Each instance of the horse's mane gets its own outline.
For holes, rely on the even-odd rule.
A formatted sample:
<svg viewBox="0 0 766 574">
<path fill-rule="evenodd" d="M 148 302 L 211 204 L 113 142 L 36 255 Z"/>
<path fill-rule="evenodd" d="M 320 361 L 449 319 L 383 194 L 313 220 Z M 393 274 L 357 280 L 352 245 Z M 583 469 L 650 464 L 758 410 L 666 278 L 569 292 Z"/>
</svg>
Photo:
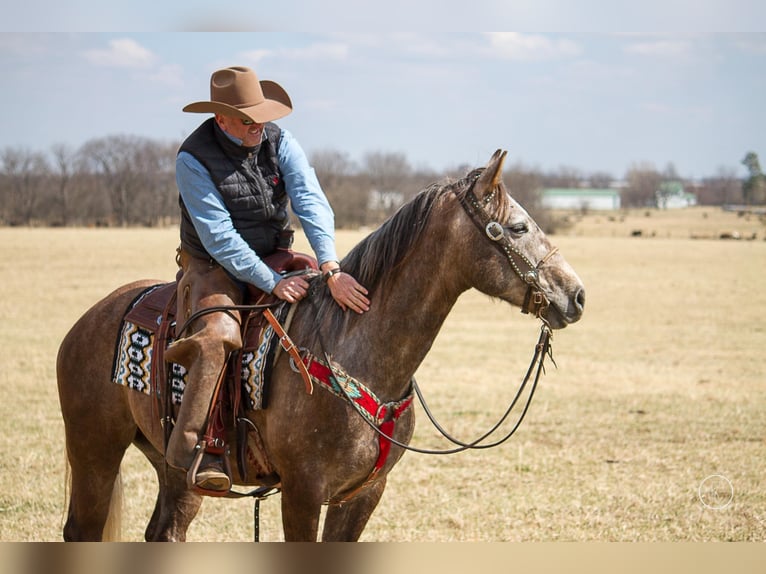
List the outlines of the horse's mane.
<svg viewBox="0 0 766 574">
<path fill-rule="evenodd" d="M 389 219 L 352 249 L 342 262 L 342 268 L 351 274 L 371 291 L 377 288 L 384 279 L 392 274 L 400 263 L 404 261 L 424 230 L 430 218 L 434 205 L 445 195 L 453 192 L 458 199 L 463 198 L 486 168 L 477 168 L 458 180 L 446 180 L 433 183 L 421 191 L 410 201 L 405 204 Z M 490 216 L 502 221 L 508 217 L 508 202 L 505 188 L 501 183 L 490 204 L 485 206 Z"/>
<path fill-rule="evenodd" d="M 448 187 L 435 182 L 418 193 L 413 199 L 405 204 L 390 218 L 353 248 L 342 261 L 342 268 L 352 275 L 372 292 L 386 279 L 406 257 L 418 240 L 430 218 L 434 204 Z"/>
<path fill-rule="evenodd" d="M 441 198 L 452 192 L 460 200 L 469 190 L 484 170 L 478 167 L 459 180 L 444 180 L 433 183 L 421 191 L 374 231 L 354 247 L 341 262 L 341 268 L 368 289 L 372 298 L 384 282 L 394 276 L 399 266 L 417 244 L 432 215 L 435 206 Z M 337 333 L 346 319 L 355 314 L 343 312 L 333 300 L 325 283 L 317 279 L 311 297 L 311 302 L 314 309 L 315 330 Z M 500 218 L 507 210 L 505 187 L 501 184 L 491 204 L 486 206 L 490 213 Z"/>
</svg>

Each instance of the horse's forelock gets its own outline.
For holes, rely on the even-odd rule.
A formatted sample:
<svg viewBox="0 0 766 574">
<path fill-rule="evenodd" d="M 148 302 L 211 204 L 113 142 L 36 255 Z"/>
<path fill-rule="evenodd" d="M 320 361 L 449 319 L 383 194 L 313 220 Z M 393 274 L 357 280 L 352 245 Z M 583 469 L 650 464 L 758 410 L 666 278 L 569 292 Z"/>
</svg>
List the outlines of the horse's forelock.
<svg viewBox="0 0 766 574">
<path fill-rule="evenodd" d="M 483 205 L 490 219 L 503 223 L 510 219 L 513 205 L 510 195 L 501 178 L 498 184 L 493 190 L 487 192 L 493 194 L 489 202 Z M 452 184 L 457 188 L 456 193 L 461 199 L 471 190 L 486 168 L 482 167 L 473 170 L 462 179 Z"/>
</svg>

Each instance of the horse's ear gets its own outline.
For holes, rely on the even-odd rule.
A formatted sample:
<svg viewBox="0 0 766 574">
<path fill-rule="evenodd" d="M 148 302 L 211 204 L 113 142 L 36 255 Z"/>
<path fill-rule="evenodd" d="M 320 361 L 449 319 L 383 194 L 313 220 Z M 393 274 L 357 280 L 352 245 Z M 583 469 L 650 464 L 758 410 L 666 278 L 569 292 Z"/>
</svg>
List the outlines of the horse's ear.
<svg viewBox="0 0 766 574">
<path fill-rule="evenodd" d="M 504 161 L 508 152 L 498 149 L 491 157 L 485 169 L 480 177 L 477 181 L 475 189 L 476 196 L 482 196 L 487 193 L 491 193 L 502 181 L 502 172 Z"/>
</svg>

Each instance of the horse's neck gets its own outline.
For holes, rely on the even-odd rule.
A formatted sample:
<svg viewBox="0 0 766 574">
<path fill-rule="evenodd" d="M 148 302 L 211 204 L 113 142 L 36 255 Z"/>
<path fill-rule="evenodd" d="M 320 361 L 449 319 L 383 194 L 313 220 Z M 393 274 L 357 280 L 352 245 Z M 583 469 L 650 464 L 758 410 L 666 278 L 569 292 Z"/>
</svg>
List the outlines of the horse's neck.
<svg viewBox="0 0 766 574">
<path fill-rule="evenodd" d="M 339 363 L 352 362 L 355 375 L 366 383 L 380 396 L 389 399 L 398 398 L 406 390 L 410 380 L 430 349 L 443 323 L 462 290 L 454 284 L 454 278 L 449 276 L 449 269 L 439 269 L 438 262 L 428 261 L 427 250 L 421 249 L 422 257 L 410 256 L 407 265 L 372 295 L 371 310 L 354 322 L 347 336 L 343 337 L 345 349 L 338 355 Z"/>
</svg>

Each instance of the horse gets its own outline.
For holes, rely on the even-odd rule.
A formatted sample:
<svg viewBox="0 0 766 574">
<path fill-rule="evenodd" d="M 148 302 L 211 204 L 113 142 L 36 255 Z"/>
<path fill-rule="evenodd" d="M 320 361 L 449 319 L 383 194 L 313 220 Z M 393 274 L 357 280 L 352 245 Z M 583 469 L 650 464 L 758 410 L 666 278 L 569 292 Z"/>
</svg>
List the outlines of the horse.
<svg viewBox="0 0 766 574">
<path fill-rule="evenodd" d="M 539 316 L 550 329 L 561 329 L 581 318 L 586 297 L 582 281 L 522 206 L 513 199 L 501 179 L 506 152 L 497 149 L 487 164 L 463 176 L 428 185 L 342 259 L 341 266 L 370 290 L 372 308 L 363 315 L 343 311 L 333 300 L 325 283 L 318 279 L 310 296 L 296 305 L 287 336 L 299 347 L 327 360 L 325 367 L 337 376 L 361 383 L 385 405 L 400 405 L 411 390 L 412 380 L 459 295 L 472 288 Z M 110 382 L 115 342 L 126 309 L 139 293 L 158 282 L 143 279 L 120 287 L 85 312 L 62 341 L 57 358 L 57 379 L 61 410 L 65 425 L 69 503 L 63 534 L 65 540 L 94 541 L 108 535 L 107 521 L 114 518 L 114 492 L 119 481 L 121 461 L 128 446 L 136 445 L 156 470 L 159 488 L 155 508 L 145 531 L 146 541 L 182 541 L 204 498 L 187 486 L 185 474 L 164 464 L 162 426 L 151 397 Z M 326 507 L 321 541 L 358 541 L 384 491 L 388 472 L 400 459 L 414 432 L 414 408 L 400 408 L 395 417 L 384 417 L 391 440 L 384 445 L 377 433 L 352 404 L 330 392 L 304 392 L 301 377 L 287 353 L 280 354 L 271 370 L 268 407 L 247 412 L 249 421 L 257 430 L 278 481 L 285 541 L 317 541 L 322 506 Z M 255 472 L 242 473 L 232 464 L 233 482 L 240 486 L 265 486 L 264 478 Z"/>
</svg>

